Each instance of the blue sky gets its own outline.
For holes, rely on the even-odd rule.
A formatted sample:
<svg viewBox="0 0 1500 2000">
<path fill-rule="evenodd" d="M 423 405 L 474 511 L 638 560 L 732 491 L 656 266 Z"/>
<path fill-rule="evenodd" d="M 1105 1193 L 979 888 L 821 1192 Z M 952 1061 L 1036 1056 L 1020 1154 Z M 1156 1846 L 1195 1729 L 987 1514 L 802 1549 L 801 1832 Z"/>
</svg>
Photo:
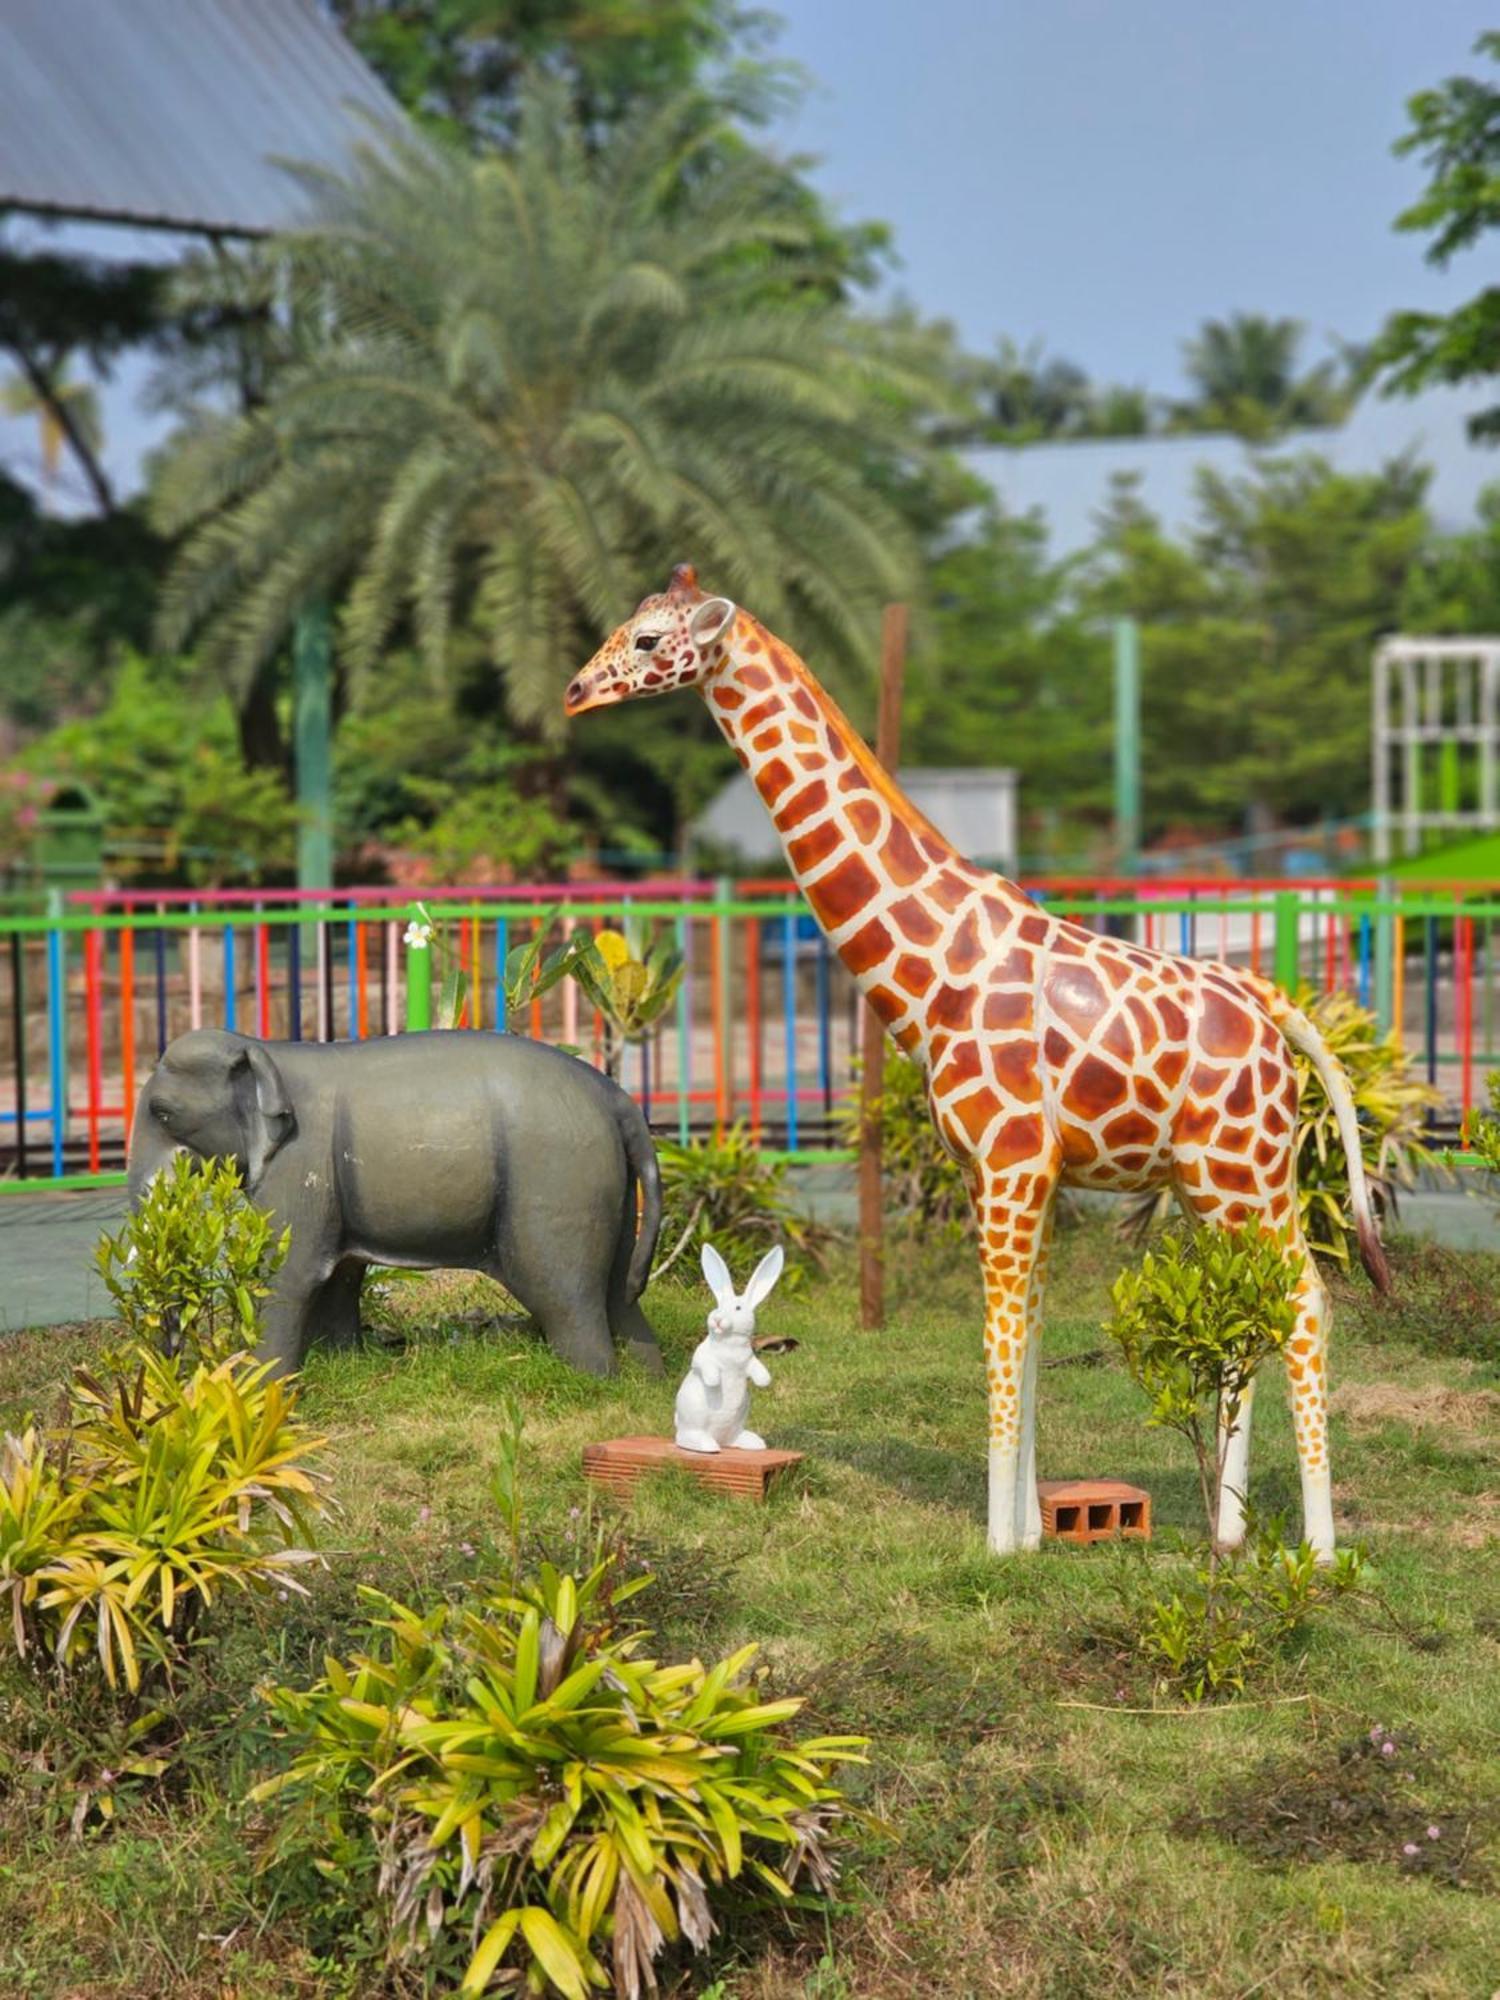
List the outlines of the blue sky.
<svg viewBox="0 0 1500 2000">
<path fill-rule="evenodd" d="M 1455 0 L 919 0 L 781 0 L 781 51 L 804 64 L 816 81 L 804 106 L 775 135 L 778 144 L 822 156 L 814 177 L 846 215 L 892 222 L 899 262 L 891 281 L 927 314 L 951 318 L 979 351 L 1004 332 L 1074 359 L 1096 376 L 1170 392 L 1180 387 L 1180 343 L 1204 318 L 1242 309 L 1299 317 L 1311 340 L 1367 337 L 1396 305 L 1441 307 L 1473 293 L 1491 272 L 1490 246 L 1438 274 L 1423 264 L 1420 239 L 1392 231 L 1391 220 L 1421 186 L 1418 164 L 1391 156 L 1412 91 L 1475 66 L 1471 44 L 1493 16 Z M 1173 521 L 1188 513 L 1193 463 L 1237 459 L 1235 446 L 1073 447 L 983 459 L 1010 504 L 1045 506 L 1062 547 L 1083 539 L 1111 469 L 1142 467 L 1149 497 Z M 1480 398 L 1465 394 L 1366 405 L 1329 449 L 1351 467 L 1411 445 L 1435 463 L 1434 510 L 1449 523 L 1464 518 L 1481 483 L 1500 474 L 1500 457 L 1467 446 L 1461 418 Z M 138 377 L 131 370 L 108 401 L 111 466 L 129 484 L 150 431 L 132 405 Z M 0 421 L 0 455 L 25 454 L 30 441 Z"/>
<path fill-rule="evenodd" d="M 1171 393 L 1181 387 L 1181 343 L 1203 319 L 1245 309 L 1305 321 L 1311 355 L 1335 336 L 1366 339 L 1396 306 L 1443 309 L 1490 280 L 1494 248 L 1480 248 L 1441 274 L 1423 263 L 1421 239 L 1390 226 L 1423 185 L 1419 162 L 1393 156 L 1411 93 L 1477 67 L 1471 47 L 1494 13 L 1445 0 L 950 0 L 783 0 L 783 48 L 818 80 L 783 140 L 822 157 L 814 178 L 846 215 L 892 222 L 900 261 L 891 281 L 926 313 L 954 320 L 970 347 L 983 352 L 1001 332 L 1075 360 L 1096 376 Z M 976 462 L 1012 506 L 1043 506 L 1060 548 L 1083 542 L 1112 471 L 1140 469 L 1149 501 L 1175 525 L 1190 517 L 1194 465 L 1235 466 L 1245 455 L 1228 441 L 1144 446 L 1103 445 L 984 455 Z M 1462 418 L 1481 396 L 1447 391 L 1408 402 L 1368 399 L 1338 436 L 1308 441 L 1351 470 L 1409 448 L 1434 465 L 1433 510 L 1448 525 L 1467 518 L 1480 485 L 1500 477 L 1500 455 L 1468 445 Z"/>
</svg>

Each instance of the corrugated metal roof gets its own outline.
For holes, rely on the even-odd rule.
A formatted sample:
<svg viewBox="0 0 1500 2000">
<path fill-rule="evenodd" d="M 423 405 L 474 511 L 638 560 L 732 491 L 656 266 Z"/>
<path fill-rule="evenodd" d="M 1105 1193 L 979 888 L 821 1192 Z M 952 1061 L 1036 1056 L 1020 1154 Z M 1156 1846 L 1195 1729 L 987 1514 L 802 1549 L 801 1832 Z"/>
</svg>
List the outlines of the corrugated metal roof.
<svg viewBox="0 0 1500 2000">
<path fill-rule="evenodd" d="M 227 233 L 262 233 L 298 219 L 301 193 L 277 159 L 342 168 L 356 144 L 371 138 L 370 118 L 404 125 L 403 113 L 378 80 L 310 0 L 4 0 L 0 8 L 0 202 L 32 211 Z"/>
<path fill-rule="evenodd" d="M 1006 767 L 902 767 L 897 782 L 915 806 L 969 859 L 1007 869 L 1016 866 L 1017 772 Z M 749 860 L 773 859 L 779 852 L 780 836 L 748 773 L 740 772 L 728 780 L 694 823 L 694 835 Z"/>
</svg>

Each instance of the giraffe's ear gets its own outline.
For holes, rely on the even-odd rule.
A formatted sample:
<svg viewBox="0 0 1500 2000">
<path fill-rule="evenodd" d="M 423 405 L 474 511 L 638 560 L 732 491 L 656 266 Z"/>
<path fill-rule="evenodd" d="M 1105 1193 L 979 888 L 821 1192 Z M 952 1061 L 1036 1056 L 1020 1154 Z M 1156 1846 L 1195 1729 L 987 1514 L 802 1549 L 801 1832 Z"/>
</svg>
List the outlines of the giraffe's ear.
<svg viewBox="0 0 1500 2000">
<path fill-rule="evenodd" d="M 689 633 L 696 646 L 701 650 L 710 645 L 720 637 L 734 615 L 735 606 L 728 598 L 714 597 L 707 599 L 695 609 L 688 623 Z"/>
</svg>

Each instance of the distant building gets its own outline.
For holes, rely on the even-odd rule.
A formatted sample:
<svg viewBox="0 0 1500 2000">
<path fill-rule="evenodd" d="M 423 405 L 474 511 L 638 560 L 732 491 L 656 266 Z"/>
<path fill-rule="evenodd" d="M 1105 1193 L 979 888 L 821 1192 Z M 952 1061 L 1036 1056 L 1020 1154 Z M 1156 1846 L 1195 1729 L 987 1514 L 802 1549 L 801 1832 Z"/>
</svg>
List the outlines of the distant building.
<svg viewBox="0 0 1500 2000">
<path fill-rule="evenodd" d="M 898 782 L 915 805 L 964 856 L 1010 873 L 1017 865 L 1017 772 L 1008 768 L 920 768 L 901 769 Z M 741 772 L 728 782 L 692 826 L 693 838 L 745 863 L 784 866 L 779 836 L 749 776 Z"/>
</svg>

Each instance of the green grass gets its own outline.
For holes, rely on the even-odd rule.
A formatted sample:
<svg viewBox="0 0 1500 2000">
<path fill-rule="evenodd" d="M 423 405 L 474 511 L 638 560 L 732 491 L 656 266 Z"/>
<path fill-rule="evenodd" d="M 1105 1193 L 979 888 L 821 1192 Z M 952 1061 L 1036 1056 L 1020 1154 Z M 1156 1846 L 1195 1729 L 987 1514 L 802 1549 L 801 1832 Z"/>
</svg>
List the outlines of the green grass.
<svg viewBox="0 0 1500 2000">
<path fill-rule="evenodd" d="M 984 1550 L 984 1416 L 976 1293 L 966 1249 L 900 1255 L 886 1331 L 861 1333 L 851 1284 L 837 1277 L 763 1308 L 762 1330 L 797 1337 L 755 1407 L 758 1428 L 808 1458 L 763 1510 L 713 1497 L 674 1473 L 644 1484 L 624 1518 L 633 1550 L 661 1579 L 640 1604 L 666 1652 L 718 1651 L 759 1639 L 780 1691 L 805 1693 L 817 1727 L 865 1730 L 874 1740 L 860 1795 L 884 1825 L 860 1838 L 831 1919 L 760 1922 L 668 1989 L 738 1999 L 888 2000 L 893 1995 L 1489 1995 L 1500 1983 L 1500 1899 L 1459 1886 L 1500 1872 L 1500 1474 L 1495 1467 L 1500 1371 L 1472 1313 L 1454 1352 L 1443 1276 L 1414 1252 L 1399 1258 L 1422 1304 L 1382 1309 L 1357 1285 L 1340 1286 L 1333 1332 L 1333 1461 L 1342 1534 L 1369 1548 L 1381 1596 L 1329 1612 L 1249 1701 L 1186 1714 L 1162 1703 L 1131 1650 L 1123 1602 L 1171 1586 L 1196 1502 L 1185 1447 L 1144 1427 L 1140 1397 L 1112 1361 L 1090 1365 L 1119 1245 L 1094 1222 L 1062 1236 L 1038 1413 L 1042 1474 L 1123 1476 L 1152 1490 L 1159 1534 L 1149 1553 L 1059 1548 L 1000 1564 Z M 528 1411 L 523 1477 L 533 1535 L 565 1554 L 598 1517 L 578 1470 L 587 1441 L 668 1424 L 675 1376 L 701 1333 L 708 1295 L 665 1286 L 647 1301 L 669 1354 L 669 1379 L 595 1383 L 565 1370 L 529 1335 L 462 1317 L 497 1298 L 475 1280 L 398 1286 L 388 1309 L 407 1345 L 311 1359 L 304 1413 L 326 1432 L 342 1508 L 313 1604 L 226 1612 L 181 1694 L 191 1747 L 163 1785 L 124 1798 L 112 1829 L 90 1822 L 79 1839 L 14 1745 L 36 1735 L 39 1694 L 0 1674 L 0 1993 L 109 2000 L 371 1995 L 388 1990 L 351 1942 L 318 1946 L 315 1920 L 253 1874 L 254 1831 L 234 1805 L 271 1754 L 255 1682 L 315 1671 L 325 1645 L 348 1643 L 360 1578 L 420 1598 L 483 1572 L 494 1543 L 486 1495 L 499 1397 L 512 1391 Z M 98 1345 L 97 1328 L 0 1342 L 0 1421 L 51 1407 L 62 1370 Z M 1251 1475 L 1257 1504 L 1297 1520 L 1295 1461 L 1279 1382 L 1260 1395 Z M 102 1726 L 96 1707 L 50 1696 L 58 1742 Z M 1402 1856 L 1405 1833 L 1430 1815 L 1448 1871 Z M 1397 1732 L 1390 1764 L 1340 1756 L 1378 1724 Z"/>
</svg>

